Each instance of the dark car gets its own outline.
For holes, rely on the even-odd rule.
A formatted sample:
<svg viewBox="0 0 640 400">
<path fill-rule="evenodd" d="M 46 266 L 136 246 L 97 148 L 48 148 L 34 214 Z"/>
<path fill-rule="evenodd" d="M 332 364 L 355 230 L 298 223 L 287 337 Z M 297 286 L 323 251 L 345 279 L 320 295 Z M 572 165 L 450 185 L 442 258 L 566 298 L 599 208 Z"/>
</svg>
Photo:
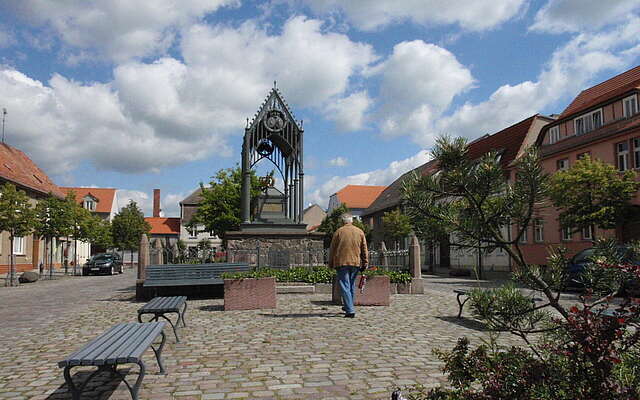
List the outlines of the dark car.
<svg viewBox="0 0 640 400">
<path fill-rule="evenodd" d="M 593 247 L 582 250 L 571 258 L 568 264 L 568 287 L 583 287 L 582 276 L 588 263 L 592 261 L 591 258 L 595 255 L 595 250 Z M 628 247 L 621 245 L 616 247 L 616 252 L 625 263 L 629 263 L 635 265 L 640 265 L 640 260 L 634 258 L 632 253 Z M 640 290 L 640 282 L 634 280 L 632 281 L 625 282 L 624 287 L 626 291 L 631 291 L 635 296 Z"/>
<path fill-rule="evenodd" d="M 123 271 L 123 264 L 120 256 L 115 253 L 100 253 L 91 257 L 83 267 L 83 275 L 101 274 L 114 275 L 116 272 L 121 274 Z"/>
</svg>

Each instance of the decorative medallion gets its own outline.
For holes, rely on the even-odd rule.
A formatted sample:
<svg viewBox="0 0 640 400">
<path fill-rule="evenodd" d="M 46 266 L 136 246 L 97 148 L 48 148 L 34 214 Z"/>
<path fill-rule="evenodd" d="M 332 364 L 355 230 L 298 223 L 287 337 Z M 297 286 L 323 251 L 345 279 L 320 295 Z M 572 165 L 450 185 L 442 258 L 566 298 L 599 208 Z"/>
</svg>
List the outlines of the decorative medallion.
<svg viewBox="0 0 640 400">
<path fill-rule="evenodd" d="M 272 154 L 274 150 L 274 147 L 270 140 L 266 139 L 261 139 L 256 148 L 256 150 L 261 156 L 266 157 Z"/>
<path fill-rule="evenodd" d="M 263 119 L 263 123 L 266 129 L 270 132 L 274 133 L 282 131 L 285 125 L 285 116 L 281 111 L 275 110 L 268 111 Z"/>
</svg>

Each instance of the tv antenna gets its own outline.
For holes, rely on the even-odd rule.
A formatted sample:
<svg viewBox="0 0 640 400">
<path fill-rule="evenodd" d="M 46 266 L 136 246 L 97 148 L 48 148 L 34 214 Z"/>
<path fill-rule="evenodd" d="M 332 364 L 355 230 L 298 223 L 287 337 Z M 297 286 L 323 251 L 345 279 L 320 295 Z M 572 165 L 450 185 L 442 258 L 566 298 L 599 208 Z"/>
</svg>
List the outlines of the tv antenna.
<svg viewBox="0 0 640 400">
<path fill-rule="evenodd" d="M 7 112 L 6 108 L 3 108 L 2 125 L 2 143 L 6 142 L 5 141 L 5 118 L 7 114 Z"/>
</svg>

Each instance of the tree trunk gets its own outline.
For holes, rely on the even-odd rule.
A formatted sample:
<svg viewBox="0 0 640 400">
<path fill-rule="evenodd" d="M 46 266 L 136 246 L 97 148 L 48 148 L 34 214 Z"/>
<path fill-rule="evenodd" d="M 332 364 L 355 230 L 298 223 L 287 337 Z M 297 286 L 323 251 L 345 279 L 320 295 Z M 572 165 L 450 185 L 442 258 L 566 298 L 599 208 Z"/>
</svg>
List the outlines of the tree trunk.
<svg viewBox="0 0 640 400">
<path fill-rule="evenodd" d="M 15 284 L 15 269 L 14 258 L 13 249 L 14 239 L 13 235 L 10 235 L 10 242 L 9 265 L 9 270 L 7 274 L 7 278 L 5 282 L 5 286 L 14 286 Z"/>
<path fill-rule="evenodd" d="M 77 245 L 78 241 L 77 238 L 74 237 L 74 247 L 73 266 L 73 275 L 75 276 L 77 273 L 77 261 L 78 263 L 77 256 Z"/>
</svg>

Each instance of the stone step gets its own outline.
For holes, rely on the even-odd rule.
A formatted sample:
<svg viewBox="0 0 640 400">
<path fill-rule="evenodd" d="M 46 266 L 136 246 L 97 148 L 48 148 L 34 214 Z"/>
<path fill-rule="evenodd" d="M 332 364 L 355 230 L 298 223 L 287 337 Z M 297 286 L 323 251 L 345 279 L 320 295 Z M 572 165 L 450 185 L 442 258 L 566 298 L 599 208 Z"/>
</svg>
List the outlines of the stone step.
<svg viewBox="0 0 640 400">
<path fill-rule="evenodd" d="M 281 294 L 304 294 L 315 293 L 315 287 L 312 285 L 284 285 L 280 286 L 276 286 L 276 293 Z"/>
</svg>

